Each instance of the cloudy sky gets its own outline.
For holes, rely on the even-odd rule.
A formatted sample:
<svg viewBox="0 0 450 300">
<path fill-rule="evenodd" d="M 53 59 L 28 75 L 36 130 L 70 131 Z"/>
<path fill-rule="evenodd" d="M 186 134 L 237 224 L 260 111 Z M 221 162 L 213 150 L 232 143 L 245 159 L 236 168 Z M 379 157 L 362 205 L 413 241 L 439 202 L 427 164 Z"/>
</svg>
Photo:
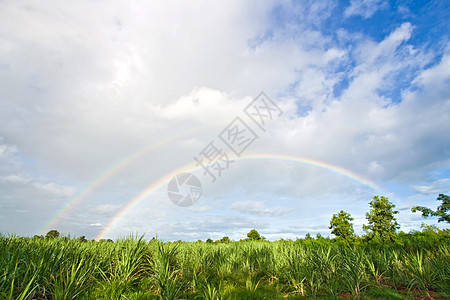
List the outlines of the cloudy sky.
<svg viewBox="0 0 450 300">
<path fill-rule="evenodd" d="M 91 238 L 115 238 L 135 233 L 167 240 L 217 239 L 226 235 L 233 239 L 243 238 L 252 227 L 269 239 L 304 237 L 305 233 L 328 235 L 331 215 L 342 209 L 353 215 L 356 233 L 361 234 L 369 202 L 374 195 L 385 195 L 396 204 L 398 220 L 405 232 L 420 228 L 421 216 L 410 212 L 412 205 L 438 206 L 437 195 L 450 193 L 450 6 L 448 1 L 320 1 L 146 1 L 0 1 L 0 233 L 33 236 L 54 228 L 67 235 Z M 168 183 L 172 176 L 186 172 L 195 175 L 202 184 L 201 197 L 190 207 L 180 207 L 171 202 L 167 193 Z M 262 91 L 273 101 L 265 101 L 280 111 L 265 111 L 264 126 L 260 128 L 245 111 L 254 108 L 251 103 Z M 206 152 L 219 165 L 232 160 L 220 173 L 211 166 L 216 179 L 195 163 L 195 158 L 207 160 Z M 241 151 L 238 157 L 226 143 L 233 128 L 238 128 Z M 180 195 L 190 190 L 180 183 Z"/>
</svg>

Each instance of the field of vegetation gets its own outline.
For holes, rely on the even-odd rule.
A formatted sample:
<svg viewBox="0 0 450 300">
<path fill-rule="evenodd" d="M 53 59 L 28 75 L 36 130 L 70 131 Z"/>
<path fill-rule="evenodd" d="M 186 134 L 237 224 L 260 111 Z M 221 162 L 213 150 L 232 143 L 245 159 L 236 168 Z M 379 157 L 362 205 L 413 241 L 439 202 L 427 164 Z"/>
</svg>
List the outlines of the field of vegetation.
<svg viewBox="0 0 450 300">
<path fill-rule="evenodd" d="M 238 299 L 356 298 L 377 299 L 419 299 L 423 298 L 450 299 L 450 230 L 423 224 L 421 232 L 398 233 L 399 225 L 395 218 L 394 204 L 384 197 L 374 196 L 370 203 L 371 209 L 366 215 L 369 224 L 362 226 L 367 234 L 361 237 L 355 235 L 351 215 L 343 211 L 333 215 L 330 221 L 330 229 L 335 238 L 324 238 L 318 234 L 314 239 L 308 233 L 304 239 L 291 240 L 267 241 L 254 229 L 249 232 L 246 239 L 232 242 L 227 236 L 217 241 L 177 242 L 164 242 L 153 239 L 149 241 L 137 236 L 116 240 L 89 241 L 84 238 L 61 237 L 55 229 L 45 235 L 32 238 L 13 236 L 0 236 L 0 299 L 7 299 Z M 411 211 L 420 211 L 424 217 L 439 217 L 438 221 L 450 223 L 450 196 L 440 194 L 436 200 L 443 202 L 436 211 L 426 207 L 416 206 Z"/>
<path fill-rule="evenodd" d="M 356 238 L 349 242 L 336 239 L 314 238 L 272 242 L 246 240 L 231 242 L 227 240 L 212 242 L 184 242 L 166 243 L 155 240 L 147 241 L 142 238 L 132 237 L 115 241 L 86 241 L 66 237 L 46 238 L 0 237 L 0 297 L 7 299 L 269 299 L 326 298 L 331 299 L 357 297 L 372 299 L 412 299 L 422 297 L 448 299 L 450 295 L 450 231 L 429 227 L 421 232 L 399 233 L 394 242 L 384 243 Z"/>
</svg>

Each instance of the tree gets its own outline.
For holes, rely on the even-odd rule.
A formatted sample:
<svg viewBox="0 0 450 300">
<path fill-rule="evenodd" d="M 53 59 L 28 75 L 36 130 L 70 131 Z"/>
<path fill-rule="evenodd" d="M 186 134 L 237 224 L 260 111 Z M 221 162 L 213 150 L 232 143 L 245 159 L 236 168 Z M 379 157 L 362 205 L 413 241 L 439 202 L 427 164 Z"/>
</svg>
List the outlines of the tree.
<svg viewBox="0 0 450 300">
<path fill-rule="evenodd" d="M 211 238 L 208 238 L 206 241 L 206 243 L 210 243 L 210 244 L 214 242 Z"/>
<path fill-rule="evenodd" d="M 86 240 L 85 236 L 81 236 L 77 238 L 77 241 L 83 242 L 87 242 L 87 238 Z"/>
<path fill-rule="evenodd" d="M 248 239 L 253 240 L 260 240 L 262 239 L 259 233 L 254 229 L 252 229 L 247 235 Z"/>
<path fill-rule="evenodd" d="M 374 196 L 372 201 L 369 203 L 371 207 L 370 212 L 366 213 L 366 218 L 369 222 L 369 225 L 363 225 L 363 230 L 369 233 L 369 237 L 374 238 L 379 238 L 382 240 L 393 240 L 396 233 L 396 230 L 400 228 L 400 225 L 398 224 L 394 215 L 399 213 L 398 211 L 394 211 L 395 205 L 389 201 L 387 197 L 381 196 Z"/>
<path fill-rule="evenodd" d="M 434 217 L 436 216 L 440 218 L 438 218 L 438 222 L 445 222 L 450 223 L 450 197 L 446 195 L 443 194 L 439 194 L 436 200 L 438 201 L 442 201 L 442 204 L 438 206 L 436 211 L 434 211 L 429 208 L 421 206 L 416 206 L 412 207 L 411 211 L 414 212 L 414 213 L 418 211 L 422 212 L 422 217 L 426 218 L 429 217 Z"/>
<path fill-rule="evenodd" d="M 57 230 L 51 230 L 46 234 L 45 238 L 47 239 L 54 238 L 58 238 L 60 234 Z"/>
<path fill-rule="evenodd" d="M 354 236 L 354 231 L 353 224 L 350 222 L 354 220 L 354 219 L 350 214 L 342 210 L 337 214 L 333 214 L 332 219 L 331 217 L 329 229 L 332 229 L 332 234 L 333 234 L 338 238 L 344 239 L 346 240 Z"/>
<path fill-rule="evenodd" d="M 227 236 L 222 237 L 219 241 L 221 243 L 230 243 L 231 241 L 229 237 Z"/>
</svg>

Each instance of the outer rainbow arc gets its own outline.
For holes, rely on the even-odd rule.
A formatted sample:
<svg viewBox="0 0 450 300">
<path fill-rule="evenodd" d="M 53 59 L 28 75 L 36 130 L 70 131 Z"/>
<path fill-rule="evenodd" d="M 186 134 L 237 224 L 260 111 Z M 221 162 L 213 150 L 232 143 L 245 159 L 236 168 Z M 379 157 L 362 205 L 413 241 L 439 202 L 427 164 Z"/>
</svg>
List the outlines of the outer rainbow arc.
<svg viewBox="0 0 450 300">
<path fill-rule="evenodd" d="M 381 187 L 376 183 L 362 176 L 342 167 L 334 165 L 324 162 L 312 159 L 295 156 L 282 155 L 278 155 L 267 153 L 261 153 L 257 154 L 251 154 L 242 156 L 233 160 L 262 159 L 266 159 L 279 160 L 300 163 L 318 167 L 337 173 L 367 186 L 377 191 L 381 191 Z M 117 222 L 128 212 L 142 201 L 153 193 L 159 188 L 170 181 L 170 179 L 179 173 L 186 172 L 193 172 L 201 167 L 193 167 L 193 163 L 189 163 L 166 174 L 150 184 L 137 195 L 128 201 L 122 208 L 101 231 L 95 238 L 97 240 L 101 239 L 108 231 L 112 229 Z"/>
<path fill-rule="evenodd" d="M 206 130 L 219 124 L 213 124 L 213 125 L 198 127 L 189 130 L 164 139 L 145 148 L 120 161 L 120 162 L 97 177 L 93 182 L 77 195 L 69 200 L 62 208 L 57 211 L 54 215 L 39 231 L 42 236 L 62 220 L 63 217 L 77 205 L 95 190 L 110 179 L 119 172 L 129 165 L 149 152 L 154 150 L 183 136 L 185 136 L 199 131 Z"/>
</svg>

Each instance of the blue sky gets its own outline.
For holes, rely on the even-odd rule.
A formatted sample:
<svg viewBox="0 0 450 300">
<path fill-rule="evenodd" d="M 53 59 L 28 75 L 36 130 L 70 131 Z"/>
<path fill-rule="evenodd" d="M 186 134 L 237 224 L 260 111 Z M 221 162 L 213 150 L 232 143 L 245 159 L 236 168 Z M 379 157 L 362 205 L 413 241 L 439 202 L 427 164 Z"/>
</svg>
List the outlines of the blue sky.
<svg viewBox="0 0 450 300">
<path fill-rule="evenodd" d="M 400 211 L 397 217 L 403 231 L 418 230 L 422 222 L 437 224 L 433 219 L 425 220 L 409 211 L 412 205 L 437 206 L 437 194 L 450 194 L 450 76 L 449 1 L 322 1 L 228 1 L 223 3 L 158 1 L 136 4 L 118 1 L 76 2 L 3 1 L 0 5 L 0 233 L 32 236 L 51 228 L 75 236 L 115 238 L 135 233 L 171 240 L 218 239 L 226 235 L 233 239 L 243 238 L 253 227 L 269 239 L 304 237 L 306 233 L 330 236 L 328 226 L 331 215 L 344 208 L 355 218 L 355 230 L 359 235 L 373 195 L 386 195 Z M 213 183 L 199 171 L 181 167 L 191 163 L 212 140 L 236 161 Z M 168 198 L 167 183 L 173 173 L 190 171 L 202 181 L 202 197 L 191 207 L 177 207 Z M 217 136 L 238 116 L 259 136 L 241 155 L 254 158 L 239 159 Z M 265 92 L 283 112 L 261 130 L 244 114 L 244 109 L 261 91 Z"/>
</svg>

